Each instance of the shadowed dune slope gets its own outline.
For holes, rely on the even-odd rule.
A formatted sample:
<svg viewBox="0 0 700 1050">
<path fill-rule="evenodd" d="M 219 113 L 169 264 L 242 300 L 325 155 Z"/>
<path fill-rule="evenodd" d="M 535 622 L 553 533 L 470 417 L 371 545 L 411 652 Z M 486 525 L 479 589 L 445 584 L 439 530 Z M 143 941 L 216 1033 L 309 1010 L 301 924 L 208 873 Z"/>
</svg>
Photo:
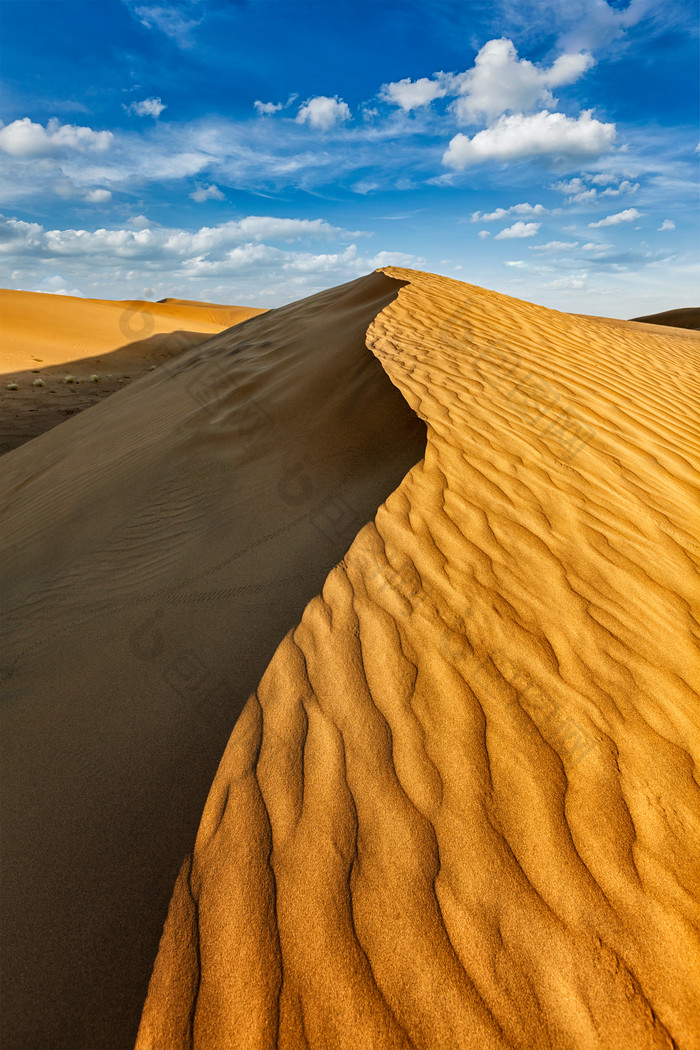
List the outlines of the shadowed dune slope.
<svg viewBox="0 0 700 1050">
<path fill-rule="evenodd" d="M 92 300 L 66 296 L 0 289 L 0 377 L 0 454 L 4 454 L 112 394 L 161 363 L 206 340 L 209 336 L 264 311 L 255 308 L 222 306 L 171 299 L 161 303 Z M 69 374 L 71 383 L 63 382 Z"/>
<path fill-rule="evenodd" d="M 193 849 L 178 877 L 143 1013 L 137 1050 L 246 1048 L 522 1048 L 631 1049 L 700 1047 L 698 699 L 697 612 L 698 587 L 697 492 L 699 340 L 664 331 L 642 333 L 556 312 L 440 277 L 390 268 L 384 273 L 409 283 L 369 327 L 367 344 L 428 429 L 427 452 L 365 526 L 276 652 L 234 729 L 210 792 Z"/>
<path fill-rule="evenodd" d="M 681 308 L 635 318 L 632 320 L 660 325 L 691 329 L 696 330 L 700 329 L 700 307 L 693 308 Z"/>
<path fill-rule="evenodd" d="M 5 630 L 2 647 L 3 967 L 2 1046 L 8 1050 L 121 1050 L 133 1046 L 163 923 L 182 858 L 191 847 L 209 789 L 235 721 L 286 632 L 293 627 L 355 536 L 425 451 L 427 431 L 366 346 L 366 331 L 374 316 L 396 296 L 400 282 L 379 273 L 242 322 L 5 456 L 0 464 L 3 499 L 1 560 Z"/>
</svg>

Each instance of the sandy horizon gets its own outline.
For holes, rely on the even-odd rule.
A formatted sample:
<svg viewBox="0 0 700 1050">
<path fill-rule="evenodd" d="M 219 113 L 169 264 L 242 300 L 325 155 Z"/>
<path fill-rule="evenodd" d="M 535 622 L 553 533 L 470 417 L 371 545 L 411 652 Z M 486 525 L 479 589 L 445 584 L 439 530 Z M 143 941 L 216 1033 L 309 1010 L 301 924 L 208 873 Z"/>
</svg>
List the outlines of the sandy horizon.
<svg viewBox="0 0 700 1050">
<path fill-rule="evenodd" d="M 54 294 L 0 289 L 0 317 L 2 321 L 2 350 L 0 354 L 0 456 L 126 386 L 136 378 L 222 330 L 263 311 L 252 307 L 225 306 L 171 298 L 158 302 L 85 299 Z"/>
</svg>

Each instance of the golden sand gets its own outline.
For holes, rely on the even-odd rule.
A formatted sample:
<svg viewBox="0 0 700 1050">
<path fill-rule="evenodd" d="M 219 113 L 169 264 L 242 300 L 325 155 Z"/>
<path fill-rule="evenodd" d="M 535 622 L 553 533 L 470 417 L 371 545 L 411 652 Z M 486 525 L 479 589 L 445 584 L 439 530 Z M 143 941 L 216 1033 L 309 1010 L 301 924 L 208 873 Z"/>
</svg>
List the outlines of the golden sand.
<svg viewBox="0 0 700 1050">
<path fill-rule="evenodd" d="M 50 294 L 0 289 L 0 454 L 6 453 L 129 384 L 133 379 L 226 328 L 263 311 L 256 308 L 223 306 L 173 299 L 155 303 L 143 301 L 102 301 Z"/>
<path fill-rule="evenodd" d="M 568 315 L 444 278 L 391 268 L 243 323 L 93 408 L 4 458 L 5 562 L 14 625 L 5 648 L 12 855 L 4 879 L 12 956 L 10 1046 L 119 1047 L 128 1045 L 169 888 L 183 856 L 138 1032 L 137 1050 L 249 1048 L 539 1048 L 629 1050 L 700 1047 L 700 891 L 698 487 L 700 335 Z M 197 813 L 234 722 L 196 833 Z"/>
</svg>

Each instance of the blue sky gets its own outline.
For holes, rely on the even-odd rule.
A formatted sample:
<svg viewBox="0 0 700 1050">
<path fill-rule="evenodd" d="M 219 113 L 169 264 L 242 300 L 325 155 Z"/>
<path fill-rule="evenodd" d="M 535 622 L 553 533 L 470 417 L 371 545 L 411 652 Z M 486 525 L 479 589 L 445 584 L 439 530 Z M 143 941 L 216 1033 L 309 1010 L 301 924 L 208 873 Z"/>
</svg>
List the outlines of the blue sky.
<svg viewBox="0 0 700 1050">
<path fill-rule="evenodd" d="M 0 285 L 102 298 L 180 297 L 265 306 L 280 305 L 391 263 L 436 272 L 556 308 L 626 317 L 698 302 L 698 5 L 690 0 L 496 0 L 488 3 L 465 0 L 181 0 L 1 0 L 2 100 L 0 115 Z"/>
</svg>

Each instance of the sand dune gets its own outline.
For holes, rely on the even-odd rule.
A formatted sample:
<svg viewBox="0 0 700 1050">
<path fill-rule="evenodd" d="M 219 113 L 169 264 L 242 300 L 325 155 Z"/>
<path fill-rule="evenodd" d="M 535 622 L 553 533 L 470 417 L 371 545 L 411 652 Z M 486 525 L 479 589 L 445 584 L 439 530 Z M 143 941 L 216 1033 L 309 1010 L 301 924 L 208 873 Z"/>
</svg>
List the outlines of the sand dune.
<svg viewBox="0 0 700 1050">
<path fill-rule="evenodd" d="M 137 1050 L 342 1047 L 694 1048 L 700 1046 L 699 706 L 697 509 L 700 336 L 562 314 L 444 278 L 392 268 L 242 323 L 3 458 L 4 564 L 12 623 L 5 645 L 6 835 L 6 1015 L 4 1045 L 11 1047 L 124 1047 L 132 1040 L 168 897 L 183 856 L 141 1020 Z"/>
<path fill-rule="evenodd" d="M 3 643 L 3 739 L 8 753 L 2 769 L 6 850 L 2 877 L 5 942 L 2 1046 L 9 1048 L 117 1048 L 132 1047 L 175 877 L 192 843 L 211 782 L 235 721 L 278 645 L 356 534 L 425 450 L 426 431 L 364 344 L 371 319 L 397 294 L 398 282 L 378 274 L 244 322 L 164 365 L 119 393 L 8 454 L 0 464 L 3 494 L 2 561 L 6 631 Z"/>
<path fill-rule="evenodd" d="M 429 430 L 426 454 L 363 530 L 279 648 L 236 726 L 209 795 L 194 849 L 178 880 L 141 1024 L 138 1049 L 162 1047 L 695 1047 L 700 1045 L 698 702 L 696 541 L 697 369 L 700 341 L 677 343 L 672 332 L 639 336 L 440 278 L 391 269 L 387 274 L 411 282 L 369 328 L 368 345 Z"/>
<path fill-rule="evenodd" d="M 234 324 L 263 312 L 257 308 L 221 306 L 171 299 L 158 303 L 139 301 L 109 301 L 0 289 L 0 317 L 2 321 L 2 344 L 0 351 L 0 454 L 4 454 L 113 393 L 156 366 Z"/>
<path fill-rule="evenodd" d="M 700 308 L 686 308 L 671 310 L 635 318 L 636 321 L 689 329 L 694 330 L 700 330 Z"/>
</svg>

